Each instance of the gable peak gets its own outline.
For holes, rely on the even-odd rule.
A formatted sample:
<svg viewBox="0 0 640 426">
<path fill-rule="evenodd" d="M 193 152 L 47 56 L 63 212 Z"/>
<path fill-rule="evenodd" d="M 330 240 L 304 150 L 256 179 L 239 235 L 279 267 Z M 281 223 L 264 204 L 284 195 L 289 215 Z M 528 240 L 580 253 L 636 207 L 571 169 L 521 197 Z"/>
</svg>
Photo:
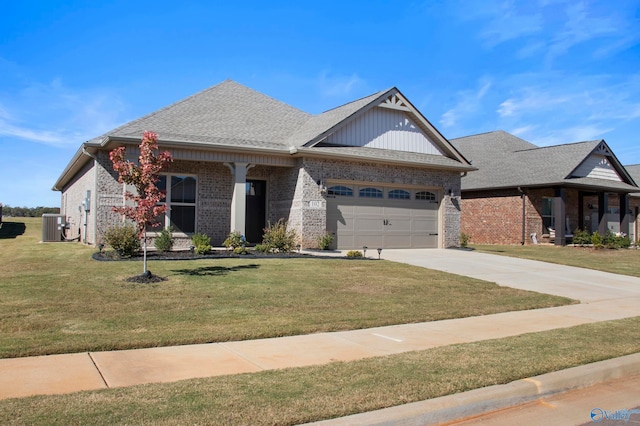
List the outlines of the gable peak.
<svg viewBox="0 0 640 426">
<path fill-rule="evenodd" d="M 600 141 L 600 142 L 594 150 L 593 152 L 594 154 L 598 154 L 606 156 L 611 156 L 612 154 L 611 150 L 609 148 L 604 141 Z"/>
<path fill-rule="evenodd" d="M 378 104 L 379 107 L 397 110 L 404 111 L 412 111 L 409 107 L 408 102 L 400 95 L 397 92 L 393 91 Z"/>
</svg>

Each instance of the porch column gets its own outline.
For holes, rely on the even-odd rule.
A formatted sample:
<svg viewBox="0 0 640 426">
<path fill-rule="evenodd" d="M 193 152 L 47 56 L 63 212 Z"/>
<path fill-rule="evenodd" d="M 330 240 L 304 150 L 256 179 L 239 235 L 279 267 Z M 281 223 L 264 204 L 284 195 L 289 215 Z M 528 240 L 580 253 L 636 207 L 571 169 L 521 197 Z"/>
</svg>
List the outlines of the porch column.
<svg viewBox="0 0 640 426">
<path fill-rule="evenodd" d="M 554 244 L 564 246 L 566 243 L 565 221 L 566 216 L 565 203 L 565 188 L 555 188 L 554 209 L 555 231 L 555 237 Z"/>
<path fill-rule="evenodd" d="M 584 213 L 584 193 L 581 191 L 579 191 L 578 196 L 578 229 L 584 230 L 585 228 Z"/>
<path fill-rule="evenodd" d="M 630 216 L 629 213 L 629 194 L 619 194 L 620 208 L 620 232 L 622 232 L 626 235 L 630 234 L 629 233 Z"/>
<path fill-rule="evenodd" d="M 230 232 L 238 232 L 245 236 L 246 228 L 246 179 L 247 171 L 249 167 L 249 163 L 224 163 L 231 171 L 234 178 L 233 197 L 232 195 L 231 209 Z"/>
<path fill-rule="evenodd" d="M 603 192 L 598 194 L 598 233 L 602 236 L 606 235 L 608 228 L 607 220 L 606 215 L 608 208 L 608 194 Z"/>
</svg>

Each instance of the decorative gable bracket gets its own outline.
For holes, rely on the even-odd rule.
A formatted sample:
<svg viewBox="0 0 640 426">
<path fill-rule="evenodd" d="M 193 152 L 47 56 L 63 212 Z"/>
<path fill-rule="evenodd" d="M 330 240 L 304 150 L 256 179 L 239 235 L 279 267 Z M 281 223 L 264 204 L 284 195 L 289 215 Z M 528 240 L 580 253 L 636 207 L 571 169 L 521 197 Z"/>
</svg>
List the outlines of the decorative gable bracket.
<svg viewBox="0 0 640 426">
<path fill-rule="evenodd" d="M 612 156 L 612 153 L 608 147 L 605 142 L 601 142 L 593 152 L 593 153 L 602 155 L 607 156 Z"/>
<path fill-rule="evenodd" d="M 403 99 L 396 94 L 392 94 L 382 102 L 378 106 L 380 107 L 408 112 L 412 111 L 405 103 Z"/>
</svg>

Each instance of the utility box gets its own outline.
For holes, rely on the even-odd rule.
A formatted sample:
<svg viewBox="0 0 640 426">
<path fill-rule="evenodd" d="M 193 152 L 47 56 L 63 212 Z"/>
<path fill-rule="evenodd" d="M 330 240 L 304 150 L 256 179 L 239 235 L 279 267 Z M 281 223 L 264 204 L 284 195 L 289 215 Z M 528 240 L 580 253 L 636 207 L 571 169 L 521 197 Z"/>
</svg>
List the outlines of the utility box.
<svg viewBox="0 0 640 426">
<path fill-rule="evenodd" d="M 57 242 L 64 241 L 63 235 L 64 235 L 66 224 L 65 215 L 57 214 L 42 214 L 42 242 Z"/>
</svg>

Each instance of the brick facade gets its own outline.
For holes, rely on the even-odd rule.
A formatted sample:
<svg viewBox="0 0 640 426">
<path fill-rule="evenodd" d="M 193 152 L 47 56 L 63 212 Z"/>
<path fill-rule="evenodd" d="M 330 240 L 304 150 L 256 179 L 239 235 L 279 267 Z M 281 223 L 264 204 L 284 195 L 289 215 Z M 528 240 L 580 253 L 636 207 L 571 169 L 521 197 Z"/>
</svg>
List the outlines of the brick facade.
<svg viewBox="0 0 640 426">
<path fill-rule="evenodd" d="M 266 211 L 266 221 L 273 223 L 282 218 L 288 221 L 289 227 L 295 230 L 300 238 L 299 243 L 305 248 L 317 247 L 317 239 L 326 232 L 326 199 L 318 182 L 325 183 L 332 180 L 360 182 L 371 182 L 382 185 L 406 185 L 431 188 L 443 196 L 440 211 L 441 247 L 459 246 L 461 210 L 460 197 L 448 195 L 451 190 L 455 194 L 460 194 L 460 174 L 456 172 L 439 171 L 364 162 L 353 162 L 312 158 L 298 158 L 292 167 L 283 167 L 258 165 L 248 169 L 247 179 L 265 181 L 267 186 Z M 85 167 L 62 191 L 62 213 L 66 215 L 71 228 L 70 233 L 81 232 L 82 241 L 92 244 L 104 243 L 104 234 L 108 228 L 123 221 L 122 216 L 113 212 L 113 206 L 123 206 L 125 187 L 117 182 L 117 175 L 113 169 L 107 151 L 99 151 Z M 212 245 L 219 247 L 230 232 L 231 208 L 234 181 L 230 168 L 221 162 L 175 160 L 167 172 L 197 176 L 196 230 L 210 236 Z M 86 229 L 83 224 L 83 211 L 78 209 L 85 197 L 87 190 L 91 191 L 91 209 L 89 213 Z M 190 244 L 190 236 L 176 233 L 174 245 L 175 249 L 188 248 Z M 153 232 L 148 245 L 153 247 Z"/>
<path fill-rule="evenodd" d="M 539 242 L 548 242 L 548 231 L 543 225 L 543 215 L 542 211 L 543 199 L 548 197 L 553 198 L 555 194 L 554 188 L 544 189 L 525 189 L 523 194 L 516 189 L 510 189 L 487 191 L 477 191 L 465 193 L 462 200 L 462 232 L 471 236 L 471 242 L 478 244 L 521 244 L 523 240 L 523 207 L 524 209 L 524 244 L 533 244 L 531 234 L 535 233 Z M 565 211 L 568 222 L 567 233 L 572 233 L 580 227 L 591 232 L 597 230 L 598 195 L 584 195 L 582 202 L 582 221 L 579 217 L 579 190 L 567 189 L 565 193 Z M 631 197 L 629 205 L 632 212 L 630 219 L 630 234 L 637 241 L 637 224 L 636 217 L 640 208 L 640 199 Z M 608 202 L 609 211 L 617 212 L 620 204 L 619 196 L 610 196 Z M 611 213 L 609 223 L 613 231 L 619 231 L 619 213 Z"/>
</svg>

